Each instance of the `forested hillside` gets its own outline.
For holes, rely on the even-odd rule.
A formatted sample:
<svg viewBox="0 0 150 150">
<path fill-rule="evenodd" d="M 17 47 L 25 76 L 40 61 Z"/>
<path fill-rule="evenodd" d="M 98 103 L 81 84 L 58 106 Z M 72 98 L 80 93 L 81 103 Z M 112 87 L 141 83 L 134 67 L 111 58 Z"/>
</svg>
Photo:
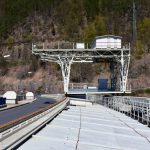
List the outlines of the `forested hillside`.
<svg viewBox="0 0 150 150">
<path fill-rule="evenodd" d="M 44 43 L 63 41 L 91 43 L 92 39 L 96 36 L 107 34 L 119 35 L 123 37 L 123 42 L 126 43 L 130 42 L 132 47 L 132 59 L 130 75 L 130 80 L 133 81 L 134 87 L 138 87 L 141 83 L 143 87 L 150 87 L 150 53 L 150 0 L 135 0 L 135 16 L 136 26 L 133 26 L 133 0 L 67 0 L 0 0 L 0 45 L 1 49 L 0 66 L 1 93 L 3 88 L 5 91 L 6 89 L 29 88 L 36 91 L 58 92 L 62 91 L 61 73 L 59 67 L 55 64 L 43 63 L 31 54 L 31 44 L 38 42 L 46 42 Z M 104 67 L 100 68 L 96 65 L 74 65 L 71 74 L 73 82 L 94 82 L 100 71 L 103 75 L 105 73 L 101 71 Z M 7 60 L 2 57 L 7 54 L 11 54 Z M 33 72 L 29 77 L 28 73 L 29 71 Z"/>
</svg>

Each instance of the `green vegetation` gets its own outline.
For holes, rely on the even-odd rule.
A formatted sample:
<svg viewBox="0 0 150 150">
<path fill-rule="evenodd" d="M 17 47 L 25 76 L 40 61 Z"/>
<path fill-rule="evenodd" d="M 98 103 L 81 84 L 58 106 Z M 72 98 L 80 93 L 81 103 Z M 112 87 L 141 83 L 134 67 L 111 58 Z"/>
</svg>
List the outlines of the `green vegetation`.
<svg viewBox="0 0 150 150">
<path fill-rule="evenodd" d="M 141 59 L 145 51 L 143 42 L 139 40 L 136 42 L 136 47 L 135 56 L 137 59 Z"/>
<path fill-rule="evenodd" d="M 104 18 L 100 16 L 96 16 L 95 20 L 86 27 L 84 33 L 84 41 L 87 43 L 91 43 L 95 36 L 99 36 L 102 35 L 107 34 L 106 31 L 105 23 Z"/>
<path fill-rule="evenodd" d="M 113 34 L 126 36 L 131 42 L 132 38 L 132 6 L 133 0 L 90 0 L 61 0 L 63 1 L 57 0 L 2 0 L 0 3 L 0 34 L 4 35 L 13 29 L 12 27 L 24 21 L 24 18 L 32 14 L 37 13 L 46 13 L 50 15 L 54 18 L 54 22 L 59 26 L 59 31 L 64 39 L 75 41 L 76 40 L 83 40 L 87 42 L 90 42 L 93 36 L 97 35 L 106 34 Z M 137 6 L 138 28 L 138 39 L 143 43 L 141 44 L 146 44 L 146 51 L 148 51 L 150 46 L 149 42 L 150 30 L 149 26 L 150 24 L 150 16 L 149 18 L 150 10 L 150 0 L 134 0 Z M 30 36 L 25 38 L 30 42 L 31 40 Z"/>
<path fill-rule="evenodd" d="M 0 57 L 0 67 L 3 68 L 7 68 L 8 63 L 7 62 L 5 58 L 1 56 Z"/>
<path fill-rule="evenodd" d="M 150 88 L 146 89 L 145 88 L 145 93 L 148 94 L 150 94 Z"/>
<path fill-rule="evenodd" d="M 9 31 L 12 30 L 12 26 L 13 26 L 21 21 L 31 13 L 35 11 L 44 11 L 50 8 L 52 0 L 2 0 L 0 7 L 1 11 L 0 20 L 0 33 L 4 33 L 4 34 Z"/>
<path fill-rule="evenodd" d="M 150 88 L 146 88 L 148 89 L 141 89 L 134 91 L 130 94 L 126 94 L 126 96 L 137 96 L 146 94 L 149 95 L 150 93 Z"/>
<path fill-rule="evenodd" d="M 150 49 L 150 18 L 145 17 L 145 18 L 142 19 L 138 24 L 138 38 L 142 41 L 140 42 L 146 46 L 144 48 L 145 52 L 150 52 L 149 47 Z"/>
<path fill-rule="evenodd" d="M 74 42 L 79 41 L 83 41 L 90 44 L 95 36 L 99 36 L 105 34 L 111 34 L 123 36 L 127 43 L 132 41 L 132 26 L 133 0 L 83 0 L 33 0 L 1 0 L 0 5 L 0 40 L 7 43 L 7 48 L 11 50 L 13 49 L 13 43 L 19 40 L 24 41 L 29 43 L 40 40 L 39 38 L 35 36 L 39 32 L 35 33 L 31 33 L 31 24 L 27 24 L 25 18 L 29 16 L 30 17 L 29 22 L 36 16 L 45 16 L 45 19 L 47 16 L 51 17 L 51 21 L 44 19 L 47 21 L 49 21 L 50 27 L 46 27 L 38 22 L 41 33 L 43 35 L 42 28 L 46 34 L 46 29 L 52 31 L 53 35 L 58 34 L 61 40 L 66 40 Z M 136 58 L 141 58 L 144 53 L 150 52 L 150 2 L 149 0 L 135 0 L 137 13 L 137 39 L 134 54 Z M 25 49 L 27 47 L 23 47 L 21 53 L 18 57 L 23 64 L 28 64 L 30 57 L 29 51 Z M 26 26 L 29 33 L 24 34 L 19 37 L 15 38 L 14 27 L 22 27 Z M 41 41 L 45 41 L 44 37 L 38 36 L 41 37 Z"/>
<path fill-rule="evenodd" d="M 14 41 L 15 42 L 13 37 L 11 36 L 9 36 L 7 40 L 6 40 L 8 48 L 9 49 L 11 49 L 13 45 Z"/>
<path fill-rule="evenodd" d="M 7 73 L 8 69 L 8 63 L 4 57 L 2 56 L 0 56 L 0 76 L 3 76 Z"/>
</svg>

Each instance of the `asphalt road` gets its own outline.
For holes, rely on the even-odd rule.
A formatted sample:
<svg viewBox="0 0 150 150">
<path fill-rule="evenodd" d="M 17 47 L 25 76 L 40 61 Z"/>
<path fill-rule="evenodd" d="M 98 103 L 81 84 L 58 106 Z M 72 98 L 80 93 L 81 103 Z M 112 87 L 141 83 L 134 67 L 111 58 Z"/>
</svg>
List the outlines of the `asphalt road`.
<svg viewBox="0 0 150 150">
<path fill-rule="evenodd" d="M 37 97 L 37 100 L 31 103 L 17 107 L 6 110 L 0 111 L 0 126 L 5 124 L 6 123 L 7 123 L 14 120 L 29 114 L 40 109 L 52 104 L 54 104 L 56 101 L 54 99 L 41 97 Z"/>
</svg>

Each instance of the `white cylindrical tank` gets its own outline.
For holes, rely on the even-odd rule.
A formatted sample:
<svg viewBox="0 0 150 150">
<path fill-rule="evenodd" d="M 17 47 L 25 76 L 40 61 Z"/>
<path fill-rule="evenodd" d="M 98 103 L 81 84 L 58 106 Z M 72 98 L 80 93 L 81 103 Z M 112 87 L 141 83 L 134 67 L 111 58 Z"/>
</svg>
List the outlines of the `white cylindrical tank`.
<svg viewBox="0 0 150 150">
<path fill-rule="evenodd" d="M 17 95 L 15 91 L 7 91 L 3 96 L 3 98 L 6 98 L 6 104 L 16 104 L 17 100 L 16 102 L 17 96 Z"/>
<path fill-rule="evenodd" d="M 29 100 L 33 100 L 34 98 L 34 94 L 31 92 L 27 92 L 26 95 L 26 99 Z"/>
</svg>

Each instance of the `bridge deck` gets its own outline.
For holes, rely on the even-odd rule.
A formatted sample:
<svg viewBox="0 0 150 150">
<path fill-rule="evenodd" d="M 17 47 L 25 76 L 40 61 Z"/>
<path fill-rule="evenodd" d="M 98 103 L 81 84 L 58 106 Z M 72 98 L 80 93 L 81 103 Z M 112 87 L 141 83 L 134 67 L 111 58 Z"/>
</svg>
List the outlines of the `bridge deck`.
<svg viewBox="0 0 150 150">
<path fill-rule="evenodd" d="M 18 149 L 23 150 L 29 149 L 36 150 L 40 150 L 42 149 L 47 150 L 51 149 L 56 150 L 77 150 L 75 149 L 82 150 L 121 150 L 119 149 L 126 150 L 149 150 L 150 144 L 150 130 L 146 125 L 141 124 L 137 121 L 130 118 L 125 115 L 105 107 L 98 105 L 89 106 L 85 107 L 77 106 L 76 107 L 70 106 L 70 109 L 64 111 L 49 124 L 42 130 L 35 135 L 23 145 Z"/>
</svg>

